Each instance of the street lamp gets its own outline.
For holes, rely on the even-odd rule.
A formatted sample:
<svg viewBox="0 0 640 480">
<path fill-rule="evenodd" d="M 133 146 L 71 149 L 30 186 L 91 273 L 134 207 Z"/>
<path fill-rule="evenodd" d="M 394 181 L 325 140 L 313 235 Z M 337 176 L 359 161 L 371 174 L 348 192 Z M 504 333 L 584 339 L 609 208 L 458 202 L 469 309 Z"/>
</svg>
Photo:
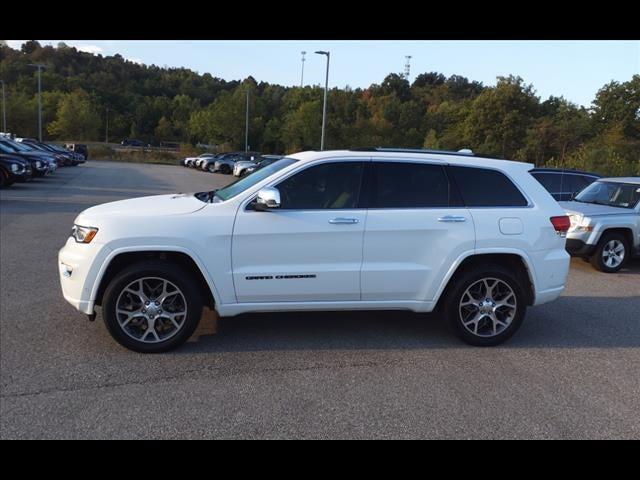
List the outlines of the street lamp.
<svg viewBox="0 0 640 480">
<path fill-rule="evenodd" d="M 2 85 L 2 101 L 3 121 L 3 132 L 7 133 L 6 120 L 6 113 L 5 92 L 5 82 L 1 79 L 0 82 Z"/>
<path fill-rule="evenodd" d="M 29 64 L 29 66 L 36 67 L 38 70 L 38 123 L 39 141 L 42 142 L 42 113 L 41 90 L 41 71 L 44 65 L 40 64 Z"/>
<path fill-rule="evenodd" d="M 326 116 L 327 98 L 328 86 L 329 65 L 330 55 L 330 51 L 317 51 L 314 53 L 321 55 L 326 55 L 327 59 L 326 70 L 325 89 L 324 94 L 323 110 L 322 125 L 321 141 L 321 145 L 320 149 L 324 151 L 324 140 L 325 136 Z"/>
</svg>

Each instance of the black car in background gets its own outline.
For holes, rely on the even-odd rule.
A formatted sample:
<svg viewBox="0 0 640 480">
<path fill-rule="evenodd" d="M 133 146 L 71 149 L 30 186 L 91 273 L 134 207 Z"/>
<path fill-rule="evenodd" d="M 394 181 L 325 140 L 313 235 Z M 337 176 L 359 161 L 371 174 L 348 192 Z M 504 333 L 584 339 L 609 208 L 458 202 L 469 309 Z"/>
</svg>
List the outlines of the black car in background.
<svg viewBox="0 0 640 480">
<path fill-rule="evenodd" d="M 121 141 L 121 145 L 124 146 L 145 147 L 150 147 L 150 144 L 149 144 L 137 139 L 124 139 Z"/>
<path fill-rule="evenodd" d="M 533 168 L 530 172 L 545 188 L 558 201 L 570 201 L 575 194 L 601 177 L 598 174 L 576 170 L 568 169 L 540 168 Z"/>
<path fill-rule="evenodd" d="M 0 187 L 9 186 L 16 182 L 25 182 L 31 180 L 32 174 L 32 169 L 30 163 L 17 156 L 0 153 Z"/>
<path fill-rule="evenodd" d="M 68 150 L 82 157 L 83 160 L 85 161 L 89 159 L 89 154 L 87 145 L 81 144 L 66 144 L 65 147 Z"/>
<path fill-rule="evenodd" d="M 54 157 L 45 153 L 32 150 L 11 140 L 0 137 L 0 153 L 18 157 L 30 163 L 33 173 L 33 177 L 41 177 L 46 175 L 49 171 L 49 162 L 55 162 Z"/>
</svg>

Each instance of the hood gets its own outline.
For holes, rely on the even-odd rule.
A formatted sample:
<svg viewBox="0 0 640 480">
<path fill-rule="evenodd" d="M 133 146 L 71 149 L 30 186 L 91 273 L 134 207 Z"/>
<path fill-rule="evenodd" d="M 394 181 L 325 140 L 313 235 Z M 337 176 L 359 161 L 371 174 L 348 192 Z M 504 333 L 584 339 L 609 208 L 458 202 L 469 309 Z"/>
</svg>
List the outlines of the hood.
<svg viewBox="0 0 640 480">
<path fill-rule="evenodd" d="M 82 221 L 88 224 L 85 226 L 93 226 L 103 218 L 144 217 L 146 218 L 188 214 L 204 208 L 207 204 L 197 199 L 192 193 L 184 194 L 177 194 L 161 195 L 142 197 L 106 203 L 85 210 L 76 218 L 76 223 L 83 225 Z"/>
<path fill-rule="evenodd" d="M 569 214 L 573 214 L 591 217 L 598 216 L 631 214 L 635 213 L 633 209 L 594 204 L 572 201 L 568 201 L 564 202 L 558 202 L 561 207 Z"/>
</svg>

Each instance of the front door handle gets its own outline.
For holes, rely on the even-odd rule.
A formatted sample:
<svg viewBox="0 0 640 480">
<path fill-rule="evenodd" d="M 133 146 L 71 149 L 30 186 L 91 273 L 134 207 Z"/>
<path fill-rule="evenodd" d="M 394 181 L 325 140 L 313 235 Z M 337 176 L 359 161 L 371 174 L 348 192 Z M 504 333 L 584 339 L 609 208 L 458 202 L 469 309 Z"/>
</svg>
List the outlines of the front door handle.
<svg viewBox="0 0 640 480">
<path fill-rule="evenodd" d="M 440 222 L 445 222 L 452 223 L 465 222 L 467 218 L 463 216 L 459 216 L 448 215 L 438 218 L 439 223 Z"/>
<path fill-rule="evenodd" d="M 357 224 L 359 219 L 353 218 L 338 217 L 336 218 L 330 219 L 329 222 L 331 224 Z"/>
</svg>

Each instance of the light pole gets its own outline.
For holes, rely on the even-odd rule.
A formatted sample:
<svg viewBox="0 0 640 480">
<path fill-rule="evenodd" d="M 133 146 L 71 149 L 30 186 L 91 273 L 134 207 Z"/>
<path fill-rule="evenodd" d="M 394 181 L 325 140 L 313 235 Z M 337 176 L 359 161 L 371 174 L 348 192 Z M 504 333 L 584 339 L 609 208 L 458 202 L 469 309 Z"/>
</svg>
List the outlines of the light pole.
<svg viewBox="0 0 640 480">
<path fill-rule="evenodd" d="M 107 106 L 106 109 L 106 128 L 105 139 L 105 143 L 108 143 L 108 134 L 109 122 L 108 124 L 109 118 L 109 110 Z"/>
<path fill-rule="evenodd" d="M 3 120 L 3 132 L 8 133 L 7 131 L 6 122 L 6 113 L 5 92 L 5 82 L 1 79 L 0 82 L 2 85 L 2 100 Z"/>
<path fill-rule="evenodd" d="M 246 106 L 246 115 L 245 136 L 245 153 L 249 152 L 248 151 L 248 145 L 249 123 L 249 97 L 250 91 L 251 90 L 247 89 Z"/>
<path fill-rule="evenodd" d="M 42 113 L 41 90 L 41 71 L 44 65 L 40 64 L 29 64 L 29 66 L 37 67 L 38 71 L 38 129 L 39 141 L 42 142 Z"/>
<path fill-rule="evenodd" d="M 303 51 L 301 52 L 302 56 L 302 60 L 301 58 L 302 66 L 301 79 L 301 83 L 300 85 L 302 89 L 303 85 L 304 70 L 304 66 L 306 51 Z"/>
<path fill-rule="evenodd" d="M 325 86 L 323 108 L 322 126 L 321 141 L 321 145 L 320 149 L 324 151 L 324 144 L 326 121 L 326 112 L 327 102 L 328 82 L 329 70 L 330 52 L 328 51 L 316 51 L 315 54 L 326 55 L 327 58 Z"/>
</svg>

